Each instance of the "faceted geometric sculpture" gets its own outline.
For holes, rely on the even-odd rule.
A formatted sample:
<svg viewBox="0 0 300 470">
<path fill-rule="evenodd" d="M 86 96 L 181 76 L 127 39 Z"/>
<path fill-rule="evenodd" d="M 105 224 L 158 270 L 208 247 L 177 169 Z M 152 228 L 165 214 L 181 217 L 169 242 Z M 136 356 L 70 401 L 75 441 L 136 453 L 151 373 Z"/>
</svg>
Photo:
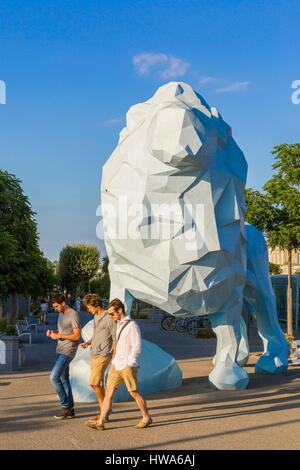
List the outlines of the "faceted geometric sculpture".
<svg viewBox="0 0 300 470">
<path fill-rule="evenodd" d="M 132 107 L 127 114 L 127 126 L 121 131 L 118 146 L 104 166 L 102 180 L 102 205 L 105 242 L 108 256 L 111 281 L 111 298 L 117 297 L 124 301 L 129 315 L 134 297 L 178 316 L 186 314 L 209 316 L 218 340 L 214 369 L 209 376 L 210 384 L 220 389 L 238 389 L 247 387 L 248 376 L 240 364 L 244 364 L 249 353 L 245 335 L 241 335 L 240 320 L 244 297 L 253 305 L 261 335 L 265 341 L 265 351 L 256 370 L 275 373 L 287 368 L 287 344 L 278 323 L 273 292 L 268 279 L 267 253 L 264 238 L 254 227 L 245 228 L 244 220 L 245 208 L 244 192 L 248 165 L 242 152 L 232 137 L 230 128 L 221 117 L 216 108 L 211 108 L 188 84 L 172 82 L 159 88 L 150 100 Z"/>
<path fill-rule="evenodd" d="M 142 339 L 142 352 L 139 358 L 138 385 L 141 393 L 147 395 L 154 392 L 176 388 L 182 386 L 182 372 L 174 358 L 153 343 Z M 79 348 L 74 359 L 70 365 L 70 379 L 75 402 L 96 402 L 97 398 L 93 389 L 89 386 L 90 366 L 90 362 L 91 358 L 89 349 L 83 349 Z M 129 400 L 130 396 L 125 386 L 123 384 L 116 392 L 114 398 L 114 402 L 119 402 Z M 86 324 L 82 330 L 82 336 L 84 341 L 88 341 L 93 335 L 93 320 Z M 106 382 L 107 373 L 105 379 Z"/>
<path fill-rule="evenodd" d="M 266 242 L 260 231 L 250 224 L 246 224 L 247 246 L 247 281 L 245 286 L 244 297 L 252 307 L 252 312 L 256 318 L 259 334 L 263 341 L 264 347 L 264 353 L 256 363 L 256 372 L 276 374 L 285 373 L 288 366 L 288 358 L 290 351 L 289 345 L 285 339 L 278 323 L 276 301 L 270 278 L 268 274 L 268 254 Z"/>
</svg>

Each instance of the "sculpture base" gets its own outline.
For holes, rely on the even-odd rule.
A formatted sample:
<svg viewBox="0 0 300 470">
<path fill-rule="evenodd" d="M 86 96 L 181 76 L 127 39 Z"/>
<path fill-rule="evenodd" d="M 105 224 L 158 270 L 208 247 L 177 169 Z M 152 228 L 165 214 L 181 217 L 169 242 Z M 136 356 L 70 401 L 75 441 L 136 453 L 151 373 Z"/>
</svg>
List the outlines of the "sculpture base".
<svg viewBox="0 0 300 470">
<path fill-rule="evenodd" d="M 164 390 L 174 389 L 182 386 L 182 372 L 174 358 L 155 344 L 146 340 L 142 340 L 142 352 L 139 361 L 140 365 L 138 373 L 138 387 L 142 395 L 147 395 Z M 70 379 L 75 402 L 88 403 L 97 401 L 96 395 L 89 385 L 90 367 L 90 349 L 78 349 L 76 356 L 70 365 Z M 126 401 L 132 399 L 131 398 L 124 384 L 116 392 L 114 398 L 114 402 Z M 105 381 L 107 377 L 106 372 Z"/>
</svg>

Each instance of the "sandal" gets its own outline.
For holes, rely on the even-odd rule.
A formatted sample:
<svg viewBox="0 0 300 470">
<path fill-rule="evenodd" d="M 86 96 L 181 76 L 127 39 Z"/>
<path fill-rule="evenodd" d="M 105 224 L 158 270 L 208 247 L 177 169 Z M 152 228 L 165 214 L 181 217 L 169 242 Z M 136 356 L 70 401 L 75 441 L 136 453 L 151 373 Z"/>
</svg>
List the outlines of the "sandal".
<svg viewBox="0 0 300 470">
<path fill-rule="evenodd" d="M 101 415 L 98 415 L 92 418 L 90 418 L 86 421 L 89 422 L 95 422 L 99 420 L 100 416 Z"/>
<path fill-rule="evenodd" d="M 142 419 L 137 425 L 133 426 L 138 429 L 142 429 L 148 427 L 153 422 L 151 417 L 149 417 L 147 421 L 145 421 Z"/>
<path fill-rule="evenodd" d="M 99 424 L 95 421 L 89 421 L 85 424 L 87 424 L 87 426 L 93 429 L 100 430 L 104 431 L 105 429 L 104 425 L 103 424 Z"/>
<path fill-rule="evenodd" d="M 92 418 L 89 418 L 86 423 L 86 424 L 89 423 L 93 423 L 97 422 L 100 418 L 100 414 Z M 105 420 L 106 423 L 110 421 L 108 416 Z"/>
</svg>

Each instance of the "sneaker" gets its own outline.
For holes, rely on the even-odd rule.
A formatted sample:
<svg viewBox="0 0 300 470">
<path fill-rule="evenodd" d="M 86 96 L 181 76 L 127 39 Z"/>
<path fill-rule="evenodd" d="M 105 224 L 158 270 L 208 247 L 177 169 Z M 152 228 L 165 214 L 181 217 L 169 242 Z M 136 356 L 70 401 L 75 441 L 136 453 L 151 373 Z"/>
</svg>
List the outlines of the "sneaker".
<svg viewBox="0 0 300 470">
<path fill-rule="evenodd" d="M 62 408 L 61 412 L 55 415 L 54 414 L 54 419 L 61 420 L 66 419 L 70 419 L 75 417 L 75 412 L 74 407 L 71 407 L 67 408 Z"/>
</svg>

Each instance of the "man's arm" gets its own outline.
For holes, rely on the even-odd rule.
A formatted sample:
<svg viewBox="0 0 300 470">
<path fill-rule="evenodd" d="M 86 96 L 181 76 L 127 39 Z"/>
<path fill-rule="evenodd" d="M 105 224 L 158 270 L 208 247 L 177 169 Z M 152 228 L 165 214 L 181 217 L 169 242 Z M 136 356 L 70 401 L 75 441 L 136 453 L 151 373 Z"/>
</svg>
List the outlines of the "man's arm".
<svg viewBox="0 0 300 470">
<path fill-rule="evenodd" d="M 112 357 L 114 357 L 116 353 L 116 340 L 113 341 L 112 352 Z"/>
<path fill-rule="evenodd" d="M 141 335 L 139 327 L 135 324 L 134 323 L 131 325 L 129 325 L 130 331 L 130 342 L 132 346 L 131 350 L 131 354 L 129 355 L 127 363 L 132 368 L 137 361 L 138 357 L 141 353 L 142 348 L 141 339 Z"/>
<path fill-rule="evenodd" d="M 75 342 L 80 340 L 81 334 L 81 329 L 79 328 L 74 328 L 72 334 L 68 335 L 60 334 L 62 333 L 56 333 L 52 332 L 50 336 L 53 340 L 57 340 L 59 339 L 63 340 L 67 340 L 74 341 Z"/>
<path fill-rule="evenodd" d="M 117 326 L 116 322 L 111 319 L 109 319 L 109 329 L 113 340 L 112 353 L 112 357 L 114 357 L 116 353 L 116 334 Z"/>
</svg>

